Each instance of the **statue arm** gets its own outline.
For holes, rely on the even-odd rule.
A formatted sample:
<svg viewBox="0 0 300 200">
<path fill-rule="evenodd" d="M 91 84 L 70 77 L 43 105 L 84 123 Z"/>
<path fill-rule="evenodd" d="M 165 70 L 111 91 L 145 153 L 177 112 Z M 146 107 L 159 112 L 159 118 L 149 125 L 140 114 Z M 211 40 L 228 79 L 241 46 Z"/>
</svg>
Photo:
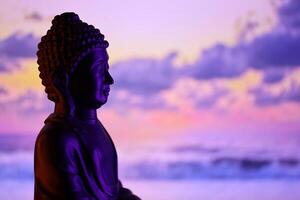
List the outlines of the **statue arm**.
<svg viewBox="0 0 300 200">
<path fill-rule="evenodd" d="M 35 160 L 35 171 L 36 177 L 35 179 L 37 191 L 37 197 L 40 194 L 46 195 L 50 200 L 52 197 L 63 198 L 67 198 L 79 200 L 82 199 L 94 199 L 87 191 L 78 168 L 79 152 L 79 144 L 76 137 L 71 136 L 74 134 L 58 131 L 45 133 L 36 141 Z"/>
<path fill-rule="evenodd" d="M 132 193 L 132 191 L 124 187 L 123 186 L 120 180 L 119 181 L 120 188 L 119 193 L 118 200 L 142 200 L 139 197 Z"/>
<path fill-rule="evenodd" d="M 87 191 L 82 179 L 83 175 L 80 173 L 79 168 L 80 162 L 79 162 L 81 154 L 80 153 L 80 145 L 77 139 L 77 137 L 67 137 L 62 140 L 62 144 L 60 150 L 57 155 L 59 160 L 58 163 L 58 169 L 61 173 L 63 178 L 63 181 L 67 190 L 66 190 L 69 196 L 73 199 L 93 199 Z"/>
</svg>

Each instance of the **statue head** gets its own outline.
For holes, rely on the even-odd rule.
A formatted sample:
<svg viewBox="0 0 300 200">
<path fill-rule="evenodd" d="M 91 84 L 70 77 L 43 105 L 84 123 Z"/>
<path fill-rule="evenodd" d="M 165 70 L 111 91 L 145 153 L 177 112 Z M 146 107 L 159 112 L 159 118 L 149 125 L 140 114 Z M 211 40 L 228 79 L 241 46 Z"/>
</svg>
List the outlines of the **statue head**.
<svg viewBox="0 0 300 200">
<path fill-rule="evenodd" d="M 37 55 L 40 74 L 48 99 L 52 101 L 63 110 L 64 114 L 71 114 L 77 106 L 96 109 L 106 103 L 111 84 L 113 84 L 113 80 L 108 71 L 108 55 L 106 49 L 109 45 L 100 31 L 93 26 L 81 21 L 78 15 L 72 12 L 68 12 L 54 17 L 51 28 L 48 30 L 46 35 L 42 37 L 38 47 Z"/>
</svg>

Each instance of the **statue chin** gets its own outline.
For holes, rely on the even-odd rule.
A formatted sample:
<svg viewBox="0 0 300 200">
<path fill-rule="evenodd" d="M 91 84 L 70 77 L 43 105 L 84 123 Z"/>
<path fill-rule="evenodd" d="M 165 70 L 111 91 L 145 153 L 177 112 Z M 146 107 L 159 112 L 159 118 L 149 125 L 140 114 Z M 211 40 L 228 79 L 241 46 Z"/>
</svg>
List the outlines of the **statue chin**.
<svg viewBox="0 0 300 200">
<path fill-rule="evenodd" d="M 108 97 L 104 97 L 100 100 L 96 100 L 90 103 L 91 108 L 95 109 L 99 109 L 101 107 L 105 104 L 107 103 L 108 99 Z"/>
<path fill-rule="evenodd" d="M 107 100 L 107 97 L 104 101 L 102 100 L 103 101 L 98 101 L 93 104 L 95 106 L 92 108 L 97 109 L 101 107 L 105 104 L 106 104 Z"/>
<path fill-rule="evenodd" d="M 90 106 L 94 108 L 94 109 L 98 109 L 99 108 L 105 104 L 107 103 L 108 99 L 108 95 L 102 95 L 98 97 L 91 101 L 90 102 Z"/>
</svg>

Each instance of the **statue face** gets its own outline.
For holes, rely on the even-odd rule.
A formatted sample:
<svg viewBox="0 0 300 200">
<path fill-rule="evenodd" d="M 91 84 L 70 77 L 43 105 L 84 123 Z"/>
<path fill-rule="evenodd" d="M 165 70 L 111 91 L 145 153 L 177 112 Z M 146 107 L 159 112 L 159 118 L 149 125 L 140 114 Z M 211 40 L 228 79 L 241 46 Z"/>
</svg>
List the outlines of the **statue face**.
<svg viewBox="0 0 300 200">
<path fill-rule="evenodd" d="M 89 108 L 97 109 L 107 102 L 108 97 L 110 89 L 110 85 L 114 83 L 113 79 L 108 71 L 109 69 L 108 60 L 109 58 L 106 49 L 94 49 L 87 55 L 82 59 L 77 67 L 71 76 L 70 86 L 71 94 L 73 98 L 76 107 Z"/>
</svg>

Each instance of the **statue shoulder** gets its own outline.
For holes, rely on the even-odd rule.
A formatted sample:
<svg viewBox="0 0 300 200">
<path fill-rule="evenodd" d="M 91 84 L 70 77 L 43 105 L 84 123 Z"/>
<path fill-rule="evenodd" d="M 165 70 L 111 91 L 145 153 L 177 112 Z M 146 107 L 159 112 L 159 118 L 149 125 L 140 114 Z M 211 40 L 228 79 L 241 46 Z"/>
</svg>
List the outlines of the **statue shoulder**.
<svg viewBox="0 0 300 200">
<path fill-rule="evenodd" d="M 79 146 L 79 141 L 74 129 L 67 123 L 61 122 L 47 122 L 41 130 L 38 135 L 36 141 L 36 146 L 40 144 L 44 145 L 48 145 L 55 146 L 58 148 L 65 148 L 69 146 Z"/>
<path fill-rule="evenodd" d="M 41 130 L 37 137 L 35 144 L 34 159 L 35 166 L 35 170 L 47 169 L 48 173 L 59 174 L 63 172 L 70 173 L 77 173 L 76 161 L 77 157 L 81 152 L 81 146 L 79 141 L 75 132 L 71 127 L 64 123 L 51 122 L 47 122 Z"/>
</svg>

